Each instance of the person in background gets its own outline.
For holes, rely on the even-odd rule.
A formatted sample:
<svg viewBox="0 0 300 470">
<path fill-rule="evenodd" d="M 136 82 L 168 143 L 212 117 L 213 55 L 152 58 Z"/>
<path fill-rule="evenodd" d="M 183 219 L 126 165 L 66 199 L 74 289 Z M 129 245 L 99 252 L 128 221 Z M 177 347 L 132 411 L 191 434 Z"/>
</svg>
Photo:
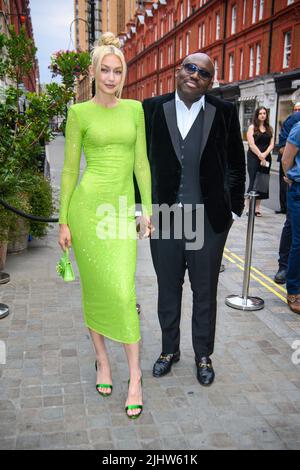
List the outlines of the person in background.
<svg viewBox="0 0 300 470">
<path fill-rule="evenodd" d="M 274 147 L 274 134 L 269 122 L 268 110 L 264 107 L 259 107 L 255 112 L 253 122 L 249 127 L 247 133 L 247 140 L 249 145 L 249 149 L 247 155 L 247 166 L 249 177 L 249 182 L 248 193 L 253 190 L 256 176 L 258 172 L 269 173 L 271 166 L 271 153 Z M 261 193 L 256 199 L 256 206 L 255 215 L 261 218 L 261 199 L 269 199 L 269 192 L 265 193 Z"/>
<path fill-rule="evenodd" d="M 283 123 L 279 136 L 279 142 L 278 147 L 279 147 L 277 160 L 279 163 L 279 191 L 280 209 L 275 211 L 276 214 L 286 214 L 287 210 L 286 206 L 287 184 L 284 179 L 284 174 L 281 162 L 282 156 L 286 142 L 286 140 L 293 125 L 300 120 L 300 102 L 296 102 L 293 109 L 293 114 L 290 115 Z"/>
<path fill-rule="evenodd" d="M 286 280 L 286 274 L 291 243 L 291 226 L 289 214 L 286 210 L 286 200 L 287 184 L 284 179 L 284 174 L 281 162 L 282 155 L 285 147 L 287 138 L 293 126 L 300 121 L 300 101 L 294 105 L 294 111 L 284 122 L 279 137 L 279 153 L 278 155 L 280 163 L 280 167 L 279 171 L 280 175 L 280 200 L 284 202 L 284 210 L 274 211 L 277 213 L 286 213 L 286 219 L 282 231 L 280 240 L 278 264 L 278 270 L 274 277 L 274 281 L 279 284 L 285 284 Z"/>
<path fill-rule="evenodd" d="M 293 126 L 289 134 L 283 155 L 282 160 L 283 169 L 286 176 L 288 185 L 287 204 L 290 217 L 292 233 L 292 240 L 288 264 L 287 274 L 286 278 L 287 282 L 287 301 L 290 309 L 295 313 L 300 314 L 300 121 Z"/>
</svg>

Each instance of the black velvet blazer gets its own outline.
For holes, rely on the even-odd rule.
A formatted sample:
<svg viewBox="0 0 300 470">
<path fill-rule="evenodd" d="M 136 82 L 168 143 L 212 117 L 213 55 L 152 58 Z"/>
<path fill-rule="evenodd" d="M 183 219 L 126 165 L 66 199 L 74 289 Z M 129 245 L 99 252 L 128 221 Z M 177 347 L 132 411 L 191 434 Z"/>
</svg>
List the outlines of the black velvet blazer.
<svg viewBox="0 0 300 470">
<path fill-rule="evenodd" d="M 199 178 L 204 206 L 211 224 L 215 232 L 220 233 L 227 228 L 232 218 L 231 211 L 241 216 L 244 206 L 245 180 L 245 157 L 237 112 L 234 104 L 206 94 L 205 101 L 205 106 L 203 132 L 200 156 Z M 176 116 L 175 93 L 147 99 L 143 103 L 145 116 L 148 154 L 152 175 L 152 191 L 154 204 L 161 204 L 165 203 L 171 205 L 175 203 L 179 188 L 181 172 L 180 153 Z"/>
</svg>

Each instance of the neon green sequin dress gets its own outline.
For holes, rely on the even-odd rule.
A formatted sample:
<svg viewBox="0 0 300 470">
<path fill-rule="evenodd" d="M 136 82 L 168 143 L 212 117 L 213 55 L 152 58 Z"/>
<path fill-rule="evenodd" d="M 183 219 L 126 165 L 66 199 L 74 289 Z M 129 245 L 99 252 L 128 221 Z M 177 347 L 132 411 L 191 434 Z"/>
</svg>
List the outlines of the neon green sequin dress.
<svg viewBox="0 0 300 470">
<path fill-rule="evenodd" d="M 137 343 L 140 338 L 139 318 L 136 309 L 135 278 L 137 243 L 134 209 L 135 201 L 133 174 L 135 174 L 141 196 L 144 214 L 151 214 L 151 177 L 146 148 L 144 116 L 141 103 L 133 100 L 120 100 L 115 108 L 106 108 L 91 101 L 74 105 L 69 108 L 66 130 L 65 157 L 61 180 L 59 224 L 68 224 L 72 238 L 72 245 L 80 276 L 84 317 L 86 326 L 96 332 L 116 341 L 128 344 Z M 79 184 L 77 186 L 82 148 L 86 159 L 86 166 Z"/>
</svg>

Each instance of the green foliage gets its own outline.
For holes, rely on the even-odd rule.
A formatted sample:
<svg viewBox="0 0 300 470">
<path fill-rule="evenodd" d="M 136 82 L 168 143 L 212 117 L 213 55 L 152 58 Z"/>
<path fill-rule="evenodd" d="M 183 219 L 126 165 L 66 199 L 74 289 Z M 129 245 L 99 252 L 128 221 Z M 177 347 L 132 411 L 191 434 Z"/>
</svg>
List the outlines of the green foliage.
<svg viewBox="0 0 300 470">
<path fill-rule="evenodd" d="M 52 72 L 53 77 L 60 75 L 62 77 L 62 81 L 66 88 L 73 90 L 75 85 L 75 80 L 81 76 L 83 77 L 88 75 L 89 66 L 91 62 L 90 55 L 87 51 L 65 51 L 61 50 L 57 52 L 52 54 L 51 59 L 51 64 L 49 68 Z"/>
<path fill-rule="evenodd" d="M 25 27 L 22 27 L 18 35 L 13 26 L 9 26 L 9 36 L 6 36 L 0 33 L 0 53 L 4 48 L 5 52 L 4 56 L 0 60 L 0 77 L 6 76 L 12 80 L 18 85 L 22 83 L 22 79 L 29 74 L 35 61 L 35 55 L 37 50 L 32 39 L 28 38 Z"/>
<path fill-rule="evenodd" d="M 37 180 L 34 188 L 30 192 L 30 197 L 29 201 L 31 208 L 31 212 L 35 215 L 42 217 L 49 218 L 54 213 L 55 209 L 53 202 L 52 189 L 50 180 L 46 179 L 42 175 L 37 175 Z M 46 236 L 49 225 L 46 223 L 30 221 L 30 233 L 33 237 L 40 238 Z"/>
<path fill-rule="evenodd" d="M 35 61 L 36 49 L 32 40 L 28 38 L 23 27 L 18 35 L 12 27 L 9 31 L 10 35 L 6 36 L 0 33 L 0 78 L 7 77 L 16 85 L 5 88 L 5 97 L 0 103 L 0 197 L 13 206 L 28 213 L 47 218 L 51 216 L 55 210 L 50 181 L 44 178 L 40 171 L 41 155 L 45 144 L 53 139 L 53 132 L 51 126 L 51 121 L 62 117 L 62 131 L 65 125 L 68 105 L 75 96 L 74 90 L 76 78 L 87 76 L 90 63 L 90 56 L 88 52 L 63 51 L 52 55 L 50 67 L 54 75 L 62 75 L 62 84 L 52 83 L 47 85 L 44 93 L 24 93 L 19 87 L 23 80 L 31 71 Z M 16 229 L 18 217 L 0 205 L 0 241 L 7 237 L 8 227 Z M 37 222 L 30 222 L 30 232 L 35 237 L 44 237 L 50 224 Z"/>
<path fill-rule="evenodd" d="M 11 211 L 7 210 L 4 206 L 0 205 L 0 242 L 4 242 L 8 240 L 9 231 L 16 229 L 19 217 Z M 11 193 L 5 195 L 5 201 L 10 205 L 14 207 L 19 210 L 26 212 L 31 212 L 31 207 L 29 203 L 27 193 Z"/>
</svg>

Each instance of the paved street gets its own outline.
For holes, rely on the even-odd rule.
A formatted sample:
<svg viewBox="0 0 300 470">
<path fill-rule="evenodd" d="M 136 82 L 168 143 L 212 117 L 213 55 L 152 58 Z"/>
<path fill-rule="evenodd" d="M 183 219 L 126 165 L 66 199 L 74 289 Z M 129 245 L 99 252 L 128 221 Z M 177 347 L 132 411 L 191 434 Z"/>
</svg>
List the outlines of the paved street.
<svg viewBox="0 0 300 470">
<path fill-rule="evenodd" d="M 292 343 L 300 338 L 300 317 L 290 311 L 286 305 L 284 288 L 272 282 L 272 278 L 277 269 L 278 245 L 284 216 L 274 214 L 273 210 L 265 207 L 262 219 L 256 219 L 252 266 L 254 267 L 249 294 L 261 296 L 265 301 L 265 308 L 257 312 L 241 312 L 227 307 L 224 302 L 226 295 L 242 293 L 243 265 L 247 220 L 246 216 L 235 222 L 229 236 L 223 261 L 227 269 L 220 276 L 218 296 L 218 316 L 215 351 L 213 358 L 216 375 L 215 383 L 209 388 L 201 387 L 195 377 L 194 356 L 191 344 L 191 294 L 187 278 L 184 292 L 181 337 L 182 358 L 169 375 L 160 379 L 153 378 L 151 372 L 153 363 L 161 351 L 160 332 L 156 311 L 157 288 L 147 240 L 139 243 L 137 274 L 137 295 L 142 307 L 141 319 L 142 337 L 142 365 L 144 381 L 144 414 L 135 422 L 129 421 L 124 412 L 127 388 L 128 370 L 122 345 L 108 341 L 112 366 L 114 386 L 113 395 L 107 399 L 100 398 L 95 389 L 94 354 L 90 338 L 82 320 L 80 284 L 78 278 L 73 283 L 65 284 L 56 274 L 55 265 L 60 256 L 57 224 L 51 229 L 47 238 L 30 242 L 28 250 L 22 254 L 9 256 L 5 270 L 11 274 L 11 282 L 0 287 L 0 301 L 10 306 L 10 316 L 0 321 L 0 339 L 7 345 L 7 363 L 0 366 L 0 449 L 282 449 L 300 449 L 300 366 L 292 363 Z M 60 172 L 63 159 L 63 140 L 60 136 L 50 147 L 50 157 L 53 185 L 58 189 Z"/>
</svg>

